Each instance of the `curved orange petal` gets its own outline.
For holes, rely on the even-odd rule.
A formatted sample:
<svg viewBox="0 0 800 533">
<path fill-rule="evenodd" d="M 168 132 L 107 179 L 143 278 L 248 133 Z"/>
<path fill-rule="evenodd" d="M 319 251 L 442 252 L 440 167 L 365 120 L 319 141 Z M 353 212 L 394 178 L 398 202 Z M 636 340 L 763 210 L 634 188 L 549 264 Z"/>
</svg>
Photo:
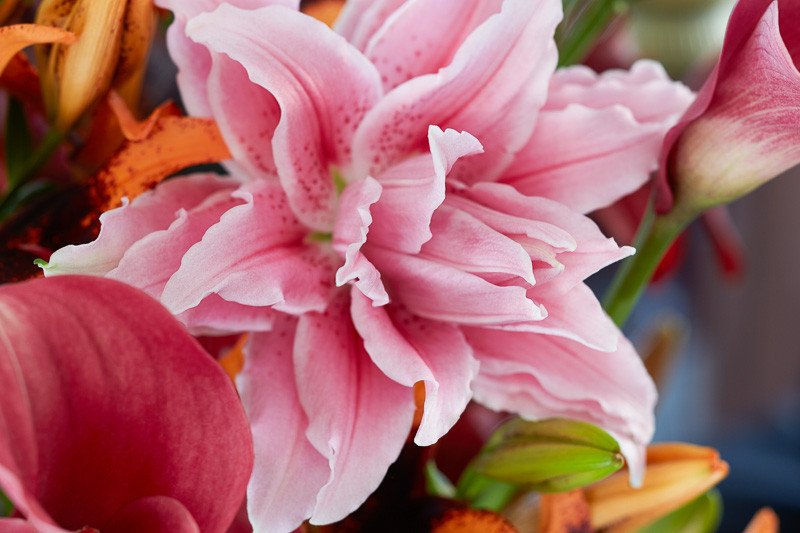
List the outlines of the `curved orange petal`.
<svg viewBox="0 0 800 533">
<path fill-rule="evenodd" d="M 770 507 L 764 507 L 758 511 L 749 523 L 743 533 L 778 533 L 779 529 L 779 519 L 775 512 Z"/>
<path fill-rule="evenodd" d="M 168 116 L 158 120 L 147 138 L 139 141 L 127 141 L 123 147 L 89 183 L 92 193 L 95 207 L 102 212 L 119 206 L 123 197 L 131 199 L 148 190 L 172 173 L 193 165 L 219 162 L 232 158 L 214 121 L 210 119 Z"/>
<path fill-rule="evenodd" d="M 0 27 L 0 73 L 4 70 L 11 59 L 22 49 L 32 44 L 53 43 L 72 44 L 78 39 L 74 34 L 63 29 L 35 24 L 19 24 L 4 27 Z"/>
<path fill-rule="evenodd" d="M 470 509 L 455 509 L 446 513 L 443 518 L 435 523 L 431 533 L 518 533 L 518 530 L 500 515 L 489 511 L 485 511 Z"/>
</svg>

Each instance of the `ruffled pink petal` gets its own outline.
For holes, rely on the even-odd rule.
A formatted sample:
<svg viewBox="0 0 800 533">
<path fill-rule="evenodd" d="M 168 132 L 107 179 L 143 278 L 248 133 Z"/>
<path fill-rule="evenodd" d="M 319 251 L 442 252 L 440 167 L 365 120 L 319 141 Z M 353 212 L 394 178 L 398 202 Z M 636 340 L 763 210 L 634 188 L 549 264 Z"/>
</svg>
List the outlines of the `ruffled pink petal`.
<svg viewBox="0 0 800 533">
<path fill-rule="evenodd" d="M 206 232 L 201 241 L 190 248 L 183 257 L 180 267 L 165 285 L 161 300 L 166 307 L 176 314 L 196 306 L 207 296 L 213 293 L 229 301 L 250 306 L 273 306 L 277 309 L 289 312 L 299 312 L 325 308 L 330 281 L 333 275 L 330 255 L 319 246 L 302 242 L 307 230 L 294 218 L 280 187 L 263 182 L 255 182 L 241 187 L 235 194 L 246 202 L 229 210 Z"/>
<path fill-rule="evenodd" d="M 640 359 L 628 341 L 620 334 L 617 351 L 608 353 L 595 351 L 569 340 L 545 335 L 472 328 L 464 328 L 465 335 L 481 365 L 481 372 L 474 382 L 475 400 L 493 409 L 516 412 L 527 418 L 536 419 L 561 416 L 583 420 L 597 425 L 608 431 L 619 441 L 631 469 L 631 482 L 638 485 L 643 477 L 645 449 L 652 436 L 654 426 L 653 411 L 657 397 L 655 387 Z"/>
<path fill-rule="evenodd" d="M 462 271 L 478 275 L 491 283 L 500 284 L 509 283 L 518 278 L 522 286 L 532 286 L 535 282 L 531 259 L 529 255 L 519 243 L 491 228 L 479 220 L 463 211 L 443 205 L 435 214 L 431 223 L 432 239 L 425 243 L 419 256 L 432 261 L 455 267 Z"/>
<path fill-rule="evenodd" d="M 323 313 L 307 313 L 299 318 L 294 347 L 296 379 L 300 401 L 309 419 L 307 437 L 318 451 L 327 459 L 330 467 L 330 478 L 318 495 L 311 523 L 324 524 L 340 520 L 356 509 L 378 486 L 390 465 L 398 456 L 410 429 L 415 407 L 410 390 L 388 378 L 372 363 L 354 329 L 349 316 L 349 299 L 344 291 Z"/>
<path fill-rule="evenodd" d="M 135 500 L 123 506 L 102 529 L 102 533 L 139 533 L 143 532 L 154 533 L 202 533 L 190 512 L 176 499 L 164 496 L 156 495 Z"/>
<path fill-rule="evenodd" d="M 573 340 L 594 349 L 606 352 L 616 350 L 618 343 L 618 329 L 603 310 L 594 293 L 582 282 L 565 292 L 549 284 L 535 287 L 527 292 L 530 298 L 544 307 L 548 316 L 541 321 L 502 327 L 507 330 L 532 332 L 562 337 Z"/>
<path fill-rule="evenodd" d="M 461 324 L 495 325 L 540 320 L 545 316 L 544 310 L 527 298 L 525 288 L 517 286 L 497 286 L 475 275 L 463 271 L 455 267 L 420 257 L 399 253 L 375 246 L 366 253 L 392 289 L 391 296 L 415 314 L 422 317 Z"/>
<path fill-rule="evenodd" d="M 628 70 L 612 69 L 599 74 L 584 66 L 574 66 L 557 70 L 552 78 L 544 110 L 562 110 L 574 103 L 593 109 L 601 109 L 620 105 L 631 111 L 635 120 L 640 123 L 658 123 L 667 128 L 674 124 L 694 99 L 693 92 L 681 83 L 671 80 L 660 64 L 650 60 L 639 60 Z"/>
<path fill-rule="evenodd" d="M 386 305 L 389 299 L 378 271 L 359 250 L 366 241 L 372 219 L 370 208 L 381 196 L 382 186 L 371 177 L 347 185 L 340 198 L 338 214 L 333 235 L 333 249 L 345 258 L 345 262 L 336 273 L 336 285 L 341 286 L 354 279 L 356 287 L 376 305 Z"/>
<path fill-rule="evenodd" d="M 295 383 L 293 352 L 297 319 L 284 315 L 276 318 L 273 331 L 251 335 L 245 347 L 245 366 L 237 378 L 237 385 L 252 428 L 255 451 L 255 461 L 253 473 L 247 492 L 249 519 L 256 531 L 284 533 L 293 530 L 312 514 L 318 492 L 325 484 L 330 474 L 328 462 L 311 444 L 305 435 L 309 422 L 300 404 Z"/>
<path fill-rule="evenodd" d="M 586 213 L 606 206 L 640 187 L 657 167 L 663 137 L 668 125 L 638 122 L 629 109 L 617 105 L 605 108 L 595 109 L 572 103 L 564 109 L 541 112 L 533 135 L 504 174 L 502 181 L 511 185 L 524 194 L 549 198 L 560 202 L 580 213 Z"/>
<path fill-rule="evenodd" d="M 423 416 L 415 438 L 415 443 L 422 446 L 433 444 L 447 432 L 458 420 L 472 396 L 470 385 L 479 368 L 471 349 L 458 329 L 451 325 L 419 318 L 396 306 L 375 309 L 361 293 L 352 291 L 351 312 L 354 324 L 372 361 L 392 380 L 409 387 L 420 381 L 425 381 L 425 399 Z"/>
<path fill-rule="evenodd" d="M 177 79 L 183 103 L 190 115 L 205 117 L 213 116 L 208 99 L 207 83 L 211 67 L 211 56 L 205 47 L 194 42 L 186 36 L 186 24 L 189 19 L 202 13 L 212 11 L 225 2 L 246 9 L 254 9 L 268 5 L 282 5 L 299 9 L 299 0 L 156 0 L 156 5 L 172 11 L 175 17 L 167 32 L 166 39 L 171 58 L 178 68 Z"/>
<path fill-rule="evenodd" d="M 409 158 L 383 172 L 377 178 L 383 188 L 380 200 L 372 209 L 374 221 L 370 227 L 370 242 L 399 251 L 414 254 L 419 252 L 423 244 L 431 239 L 430 223 L 434 212 L 445 199 L 445 178 L 459 158 L 481 153 L 482 148 L 479 142 L 468 133 L 451 130 L 443 131 L 435 126 L 429 126 L 428 133 L 430 155 L 424 154 Z"/>
<path fill-rule="evenodd" d="M 348 0 L 344 5 L 334 25 L 334 29 L 356 48 L 363 52 L 372 37 L 384 24 L 391 15 L 408 0 Z"/>
<path fill-rule="evenodd" d="M 334 164 L 345 170 L 351 163 L 351 140 L 356 126 L 381 95 L 380 81 L 374 66 L 359 52 L 322 23 L 294 11 L 277 6 L 249 11 L 222 4 L 214 13 L 197 15 L 187 26 L 188 36 L 219 53 L 224 53 L 243 66 L 252 82 L 264 88 L 273 95 L 281 110 L 281 116 L 272 139 L 274 161 L 291 206 L 299 218 L 310 227 L 318 231 L 330 232 L 333 228 L 336 204 L 336 193 L 329 166 Z M 227 84 L 226 98 L 239 99 L 244 97 Z M 263 119 L 257 116 L 250 119 L 256 121 Z"/>
<path fill-rule="evenodd" d="M 556 49 L 551 37 L 560 16 L 560 3 L 537 0 L 506 0 L 500 13 L 490 17 L 466 38 L 449 65 L 438 72 L 414 78 L 392 90 L 365 118 L 354 138 L 354 152 L 357 175 L 375 175 L 417 150 L 423 150 L 428 124 L 472 133 L 483 145 L 485 152 L 467 164 L 457 166 L 459 178 L 465 181 L 491 180 L 511 161 L 513 154 L 521 148 L 532 132 L 538 110 L 545 101 L 548 82 L 556 63 Z"/>
<path fill-rule="evenodd" d="M 52 253 L 48 266 L 42 267 L 46 276 L 52 275 L 76 273 L 96 275 L 104 275 L 116 267 L 126 251 L 138 240 L 153 232 L 168 228 L 176 219 L 180 209 L 190 209 L 201 202 L 209 195 L 222 190 L 231 190 L 239 184 L 233 180 L 222 178 L 213 174 L 199 174 L 188 177 L 180 177 L 166 181 L 152 191 L 142 194 L 131 205 L 125 202 L 122 207 L 104 213 L 100 216 L 101 228 L 98 238 L 90 243 L 76 246 L 71 244 Z"/>
<path fill-rule="evenodd" d="M 156 301 L 125 284 L 100 278 L 67 276 L 0 287 L 0 333 L 6 340 L 0 347 L 0 370 L 6 383 L 11 368 L 25 398 L 24 405 L 33 428 L 35 445 L 29 452 L 37 457 L 34 474 L 23 472 L 18 481 L 34 480 L 30 487 L 9 486 L 8 465 L 0 465 L 0 483 L 17 508 L 30 514 L 26 517 L 39 528 L 42 513 L 15 498 L 21 488 L 30 492 L 57 524 L 71 531 L 88 525 L 101 529 L 124 504 L 156 494 L 176 499 L 190 512 L 202 531 L 224 532 L 239 508 L 252 465 L 252 445 L 248 424 L 240 403 L 227 375 Z M 17 410 L 17 396 L 4 393 L 0 398 L 4 421 Z"/>
<path fill-rule="evenodd" d="M 557 266 L 557 271 L 539 277 L 540 265 L 535 265 L 534 272 L 538 283 L 549 283 L 548 290 L 566 292 L 589 276 L 609 264 L 631 255 L 633 248 L 619 247 L 614 240 L 604 236 L 596 224 L 589 218 L 556 201 L 542 197 L 527 197 L 506 184 L 480 183 L 472 187 L 460 190 L 459 198 L 448 205 L 456 205 L 484 221 L 489 225 L 520 242 L 534 261 L 545 261 L 549 252 L 553 253 L 552 266 Z M 541 228 L 550 230 L 546 233 L 542 232 Z M 544 252 L 538 256 L 535 252 Z"/>
<path fill-rule="evenodd" d="M 394 12 L 370 38 L 364 50 L 365 55 L 375 64 L 381 75 L 384 90 L 389 90 L 414 77 L 434 73 L 449 64 L 458 49 L 468 35 L 493 14 L 500 12 L 504 0 L 417 0 L 406 3 Z M 442 21 L 446 21 L 447 31 L 442 31 Z"/>
<path fill-rule="evenodd" d="M 239 196 L 234 195 L 232 189 L 225 189 L 214 193 L 188 211 L 181 209 L 176 213 L 176 219 L 168 228 L 145 235 L 128 248 L 116 267 L 106 275 L 111 278 L 119 280 L 139 288 L 156 299 L 160 299 L 167 281 L 180 267 L 183 256 L 191 247 L 200 241 L 207 230 L 218 222 L 223 214 L 234 207 L 243 204 L 244 200 Z"/>
</svg>

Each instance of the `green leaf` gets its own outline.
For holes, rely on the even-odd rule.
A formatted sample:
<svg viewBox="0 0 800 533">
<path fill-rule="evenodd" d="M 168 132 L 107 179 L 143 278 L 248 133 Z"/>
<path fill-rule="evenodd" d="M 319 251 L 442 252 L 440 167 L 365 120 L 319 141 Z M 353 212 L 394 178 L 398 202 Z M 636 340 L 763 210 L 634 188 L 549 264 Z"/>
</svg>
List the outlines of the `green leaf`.
<svg viewBox="0 0 800 533">
<path fill-rule="evenodd" d="M 456 498 L 468 502 L 472 508 L 497 512 L 502 511 L 520 490 L 516 484 L 501 481 L 490 478 L 480 473 L 470 464 L 463 472 L 456 488 Z"/>
<path fill-rule="evenodd" d="M 716 531 L 720 523 L 723 509 L 721 496 L 716 489 L 712 489 L 703 495 L 645 527 L 640 529 L 637 533 L 670 533 L 678 531 L 685 533 L 712 533 Z"/>
<path fill-rule="evenodd" d="M 431 460 L 426 462 L 424 472 L 425 473 L 426 487 L 428 494 L 445 498 L 454 498 L 456 494 L 456 488 L 452 483 L 437 467 L 435 461 Z"/>
<path fill-rule="evenodd" d="M 9 98 L 5 129 L 5 141 L 6 169 L 9 183 L 12 187 L 19 182 L 24 173 L 33 153 L 32 140 L 29 126 L 21 103 L 17 99 Z"/>
</svg>

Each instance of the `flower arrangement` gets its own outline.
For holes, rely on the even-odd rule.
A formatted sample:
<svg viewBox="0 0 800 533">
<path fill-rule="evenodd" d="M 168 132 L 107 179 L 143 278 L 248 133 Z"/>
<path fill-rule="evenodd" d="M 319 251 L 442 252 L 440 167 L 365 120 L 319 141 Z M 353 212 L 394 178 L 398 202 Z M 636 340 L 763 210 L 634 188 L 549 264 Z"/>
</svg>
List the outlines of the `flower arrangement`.
<svg viewBox="0 0 800 533">
<path fill-rule="evenodd" d="M 697 94 L 650 59 L 599 72 L 589 67 L 626 7 L 634 14 L 639 2 L 563 0 L 47 0 L 31 3 L 7 0 L 0 4 L 0 83 L 5 121 L 0 200 L 0 423 L 0 531 L 260 532 L 429 531 L 435 532 L 714 531 L 720 519 L 720 498 L 714 487 L 730 470 L 715 449 L 684 443 L 652 443 L 656 418 L 659 348 L 644 360 L 621 329 L 670 246 L 695 218 L 721 221 L 718 209 L 800 162 L 800 5 L 788 0 L 740 0 L 732 10 L 719 60 Z M 634 246 L 621 246 L 600 228 L 627 204 L 639 229 Z M 615 277 L 600 303 L 586 278 L 618 261 Z M 776 515 L 765 508 L 747 531 L 777 531 Z M 176 87 L 181 105 L 166 100 L 158 86 Z"/>
</svg>

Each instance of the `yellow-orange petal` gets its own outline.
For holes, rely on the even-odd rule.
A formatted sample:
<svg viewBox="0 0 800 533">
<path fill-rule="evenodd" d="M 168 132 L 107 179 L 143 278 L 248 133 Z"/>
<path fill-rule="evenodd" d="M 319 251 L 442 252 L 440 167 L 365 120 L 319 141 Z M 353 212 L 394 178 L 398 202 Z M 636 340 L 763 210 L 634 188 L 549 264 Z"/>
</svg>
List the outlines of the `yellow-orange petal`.
<svg viewBox="0 0 800 533">
<path fill-rule="evenodd" d="M 637 530 L 694 499 L 704 493 L 727 476 L 729 468 L 715 449 L 680 443 L 653 444 L 648 448 L 647 468 L 642 489 L 632 489 L 628 484 L 628 474 L 626 470 L 622 470 L 584 489 L 584 494 L 589 505 L 592 526 L 597 529 L 604 528 L 607 533 L 623 533 Z"/>
<path fill-rule="evenodd" d="M 33 24 L 20 24 L 0 27 L 0 73 L 4 70 L 14 56 L 25 47 L 35 44 L 53 43 L 70 44 L 76 42 L 77 38 L 73 33 L 57 28 Z"/>
<path fill-rule="evenodd" d="M 131 141 L 141 141 L 147 138 L 151 134 L 159 119 L 168 116 L 180 116 L 180 110 L 174 102 L 168 101 L 156 108 L 145 120 L 139 121 L 135 118 L 122 97 L 115 91 L 110 91 L 108 95 L 108 102 L 119 124 L 121 130 L 126 140 Z"/>
<path fill-rule="evenodd" d="M 101 212 L 120 206 L 122 197 L 133 198 L 150 189 L 166 177 L 177 171 L 192 165 L 220 162 L 232 158 L 214 121 L 210 119 L 167 116 L 159 119 L 147 138 L 140 141 L 128 141 L 89 182 L 96 208 Z"/>
<path fill-rule="evenodd" d="M 500 515 L 489 511 L 483 511 L 471 509 L 456 509 L 447 512 L 441 519 L 436 521 L 430 533 L 518 533 L 517 529 L 513 526 L 504 518 Z"/>
<path fill-rule="evenodd" d="M 746 528 L 743 533 L 778 533 L 779 529 L 779 519 L 775 512 L 770 507 L 764 507 L 757 512 Z"/>
</svg>

